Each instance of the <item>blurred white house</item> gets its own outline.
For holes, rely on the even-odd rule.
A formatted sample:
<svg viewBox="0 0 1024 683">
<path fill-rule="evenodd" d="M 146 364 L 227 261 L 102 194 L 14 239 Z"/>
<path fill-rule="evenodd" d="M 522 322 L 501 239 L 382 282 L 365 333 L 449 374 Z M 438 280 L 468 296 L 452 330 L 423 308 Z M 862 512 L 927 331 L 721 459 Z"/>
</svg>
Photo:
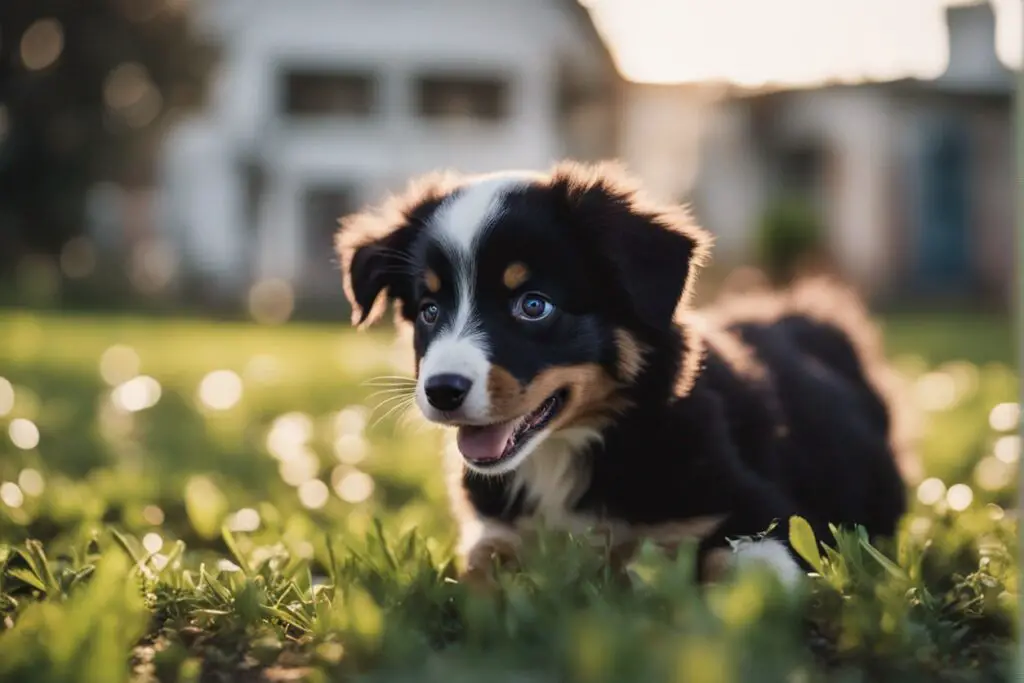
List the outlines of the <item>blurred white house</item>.
<svg viewBox="0 0 1024 683">
<path fill-rule="evenodd" d="M 940 0 L 909 2 L 892 0 L 677 0 L 210 0 L 192 5 L 223 53 L 208 109 L 177 128 L 166 143 L 160 184 L 161 230 L 188 269 L 226 297 L 237 297 L 261 280 L 282 279 L 305 299 L 340 296 L 331 240 L 338 217 L 403 186 L 410 176 L 445 166 L 469 172 L 542 167 L 564 157 L 587 159 L 619 157 L 662 199 L 693 202 L 699 220 L 717 236 L 716 257 L 723 263 L 747 262 L 761 215 L 778 194 L 795 191 L 815 201 L 841 269 L 879 297 L 914 289 L 1007 293 L 1012 281 L 1013 206 L 1011 73 L 995 55 L 996 26 L 988 3 L 954 8 L 947 24 Z"/>
<path fill-rule="evenodd" d="M 811 88 L 775 87 L 735 93 L 714 109 L 702 138 L 700 174 L 690 195 L 702 220 L 717 233 L 720 250 L 737 260 L 749 259 L 753 241 L 749 238 L 769 204 L 779 196 L 803 197 L 816 209 L 829 247 L 845 274 L 874 296 L 916 298 L 1008 301 L 1014 294 L 1016 176 L 1014 172 L 1013 96 L 1016 76 L 995 54 L 996 20 L 988 3 L 948 8 L 948 65 L 937 76 L 878 78 L 859 84 L 834 84 Z"/>
<path fill-rule="evenodd" d="M 614 68 L 584 11 L 574 0 L 287 0 L 212 0 L 194 5 L 222 54 L 208 109 L 174 130 L 162 159 L 162 222 L 189 268 L 229 294 L 260 279 L 279 278 L 291 283 L 299 296 L 337 296 L 339 279 L 331 244 L 338 217 L 403 186 L 410 176 L 444 167 L 470 172 L 542 167 L 564 156 L 601 157 L 614 155 L 609 79 L 616 78 Z"/>
</svg>

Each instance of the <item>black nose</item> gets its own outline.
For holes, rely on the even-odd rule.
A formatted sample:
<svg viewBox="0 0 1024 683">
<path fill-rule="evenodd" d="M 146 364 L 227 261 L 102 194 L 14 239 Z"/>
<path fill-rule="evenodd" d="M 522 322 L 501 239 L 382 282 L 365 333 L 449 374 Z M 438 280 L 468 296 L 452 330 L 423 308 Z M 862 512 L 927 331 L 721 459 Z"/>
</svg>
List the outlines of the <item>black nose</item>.
<svg viewBox="0 0 1024 683">
<path fill-rule="evenodd" d="M 472 386 L 472 380 L 457 374 L 439 374 L 431 377 L 426 380 L 424 388 L 428 400 L 431 405 L 439 410 L 447 412 L 455 410 L 461 406 Z"/>
</svg>

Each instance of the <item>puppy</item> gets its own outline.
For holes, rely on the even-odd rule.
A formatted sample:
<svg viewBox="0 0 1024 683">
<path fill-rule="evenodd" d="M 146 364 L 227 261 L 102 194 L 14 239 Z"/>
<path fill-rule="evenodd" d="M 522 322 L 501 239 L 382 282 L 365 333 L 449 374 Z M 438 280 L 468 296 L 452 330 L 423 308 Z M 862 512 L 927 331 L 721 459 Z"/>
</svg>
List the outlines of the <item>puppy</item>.
<svg viewBox="0 0 1024 683">
<path fill-rule="evenodd" d="M 789 517 L 803 515 L 821 539 L 830 539 L 828 525 L 863 525 L 871 535 L 891 536 L 905 508 L 905 487 L 899 471 L 888 400 L 872 374 L 880 361 L 869 320 L 856 297 L 828 281 L 808 283 L 787 293 L 737 297 L 701 313 L 688 306 L 694 281 L 709 252 L 710 240 L 683 209 L 652 204 L 618 166 L 565 164 L 543 174 L 509 173 L 464 178 L 449 173 L 424 178 L 380 207 L 342 220 L 336 243 L 355 326 L 371 325 L 393 301 L 397 325 L 412 326 L 416 366 L 415 403 L 428 421 L 453 428 L 459 456 L 450 491 L 461 534 L 460 551 L 467 572 L 478 571 L 496 555 L 515 558 L 525 534 L 538 525 L 575 532 L 600 531 L 616 556 L 627 558 L 636 543 L 647 538 L 670 548 L 684 538 L 699 538 L 699 575 L 706 579 L 744 560 L 766 561 L 785 583 L 795 582 L 807 567 L 788 546 Z"/>
</svg>

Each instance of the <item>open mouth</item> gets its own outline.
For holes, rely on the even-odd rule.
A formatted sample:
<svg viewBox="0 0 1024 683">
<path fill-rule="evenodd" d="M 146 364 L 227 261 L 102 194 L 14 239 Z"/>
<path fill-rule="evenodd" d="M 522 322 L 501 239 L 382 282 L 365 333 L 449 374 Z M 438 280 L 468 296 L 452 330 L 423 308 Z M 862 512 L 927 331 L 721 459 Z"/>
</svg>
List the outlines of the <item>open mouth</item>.
<svg viewBox="0 0 1024 683">
<path fill-rule="evenodd" d="M 506 422 L 484 426 L 460 426 L 457 436 L 457 445 L 465 460 L 476 466 L 484 468 L 496 465 L 512 457 L 522 449 L 533 436 L 545 428 L 558 414 L 564 406 L 568 393 L 568 389 L 561 389 L 546 400 L 534 411 L 524 416 Z"/>
</svg>

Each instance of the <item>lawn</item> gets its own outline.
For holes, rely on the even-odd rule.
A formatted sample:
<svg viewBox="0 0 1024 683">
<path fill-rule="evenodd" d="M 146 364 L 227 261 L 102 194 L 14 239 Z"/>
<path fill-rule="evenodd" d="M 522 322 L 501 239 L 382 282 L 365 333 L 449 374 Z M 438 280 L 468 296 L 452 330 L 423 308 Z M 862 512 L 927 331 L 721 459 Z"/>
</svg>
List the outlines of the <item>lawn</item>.
<svg viewBox="0 0 1024 683">
<path fill-rule="evenodd" d="M 544 536 L 520 573 L 501 575 L 499 590 L 483 595 L 457 583 L 451 561 L 452 534 L 439 469 L 442 435 L 388 410 L 396 404 L 368 379 L 407 371 L 388 334 L 354 333 L 345 324 L 268 327 L 174 319 L 147 320 L 0 311 L 0 681 L 222 681 L 231 680 L 755 682 L 1011 680 L 1018 613 L 1017 533 L 1013 512 L 1020 452 L 1017 378 L 1010 325 L 995 318 L 919 316 L 885 320 L 886 342 L 924 411 L 923 474 L 897 544 L 875 549 L 853 533 L 817 540 L 835 548 L 801 591 L 791 596 L 756 568 L 701 590 L 692 581 L 692 548 L 673 560 L 647 547 L 633 564 L 629 583 L 604 574 L 599 554 L 576 539 Z"/>
</svg>

